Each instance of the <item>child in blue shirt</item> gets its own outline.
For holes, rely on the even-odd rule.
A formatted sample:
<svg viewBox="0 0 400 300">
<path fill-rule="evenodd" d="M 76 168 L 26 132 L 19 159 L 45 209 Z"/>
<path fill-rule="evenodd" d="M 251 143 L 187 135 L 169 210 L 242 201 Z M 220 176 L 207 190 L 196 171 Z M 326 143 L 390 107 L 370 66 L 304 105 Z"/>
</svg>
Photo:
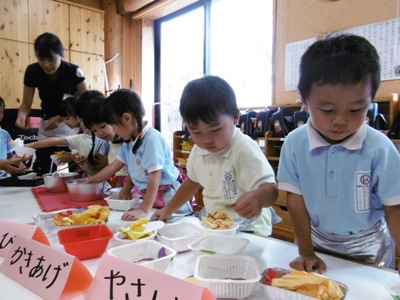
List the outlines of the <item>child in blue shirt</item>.
<svg viewBox="0 0 400 300">
<path fill-rule="evenodd" d="M 318 250 L 385 267 L 394 267 L 395 245 L 400 246 L 400 186 L 398 182 L 400 175 L 400 156 L 393 144 L 384 134 L 366 125 L 366 115 L 380 84 L 380 70 L 379 57 L 375 49 L 365 38 L 353 35 L 332 35 L 324 40 L 318 41 L 308 48 L 302 57 L 300 67 L 300 77 L 298 87 L 304 106 L 310 116 L 307 124 L 289 133 L 282 147 L 278 172 L 279 189 L 287 191 L 288 209 L 294 228 L 300 256 L 289 264 L 293 268 L 310 272 L 316 269 L 323 273 L 327 267 L 325 263 L 314 251 Z"/>
<path fill-rule="evenodd" d="M 113 175 L 126 165 L 128 169 L 129 177 L 122 189 L 119 195 L 119 199 L 130 199 L 133 185 L 142 193 L 143 201 L 138 208 L 124 213 L 122 217 L 123 220 L 129 221 L 147 217 L 152 207 L 160 208 L 167 204 L 173 196 L 181 184 L 179 181 L 180 176 L 179 171 L 174 164 L 171 155 L 171 151 L 167 143 L 158 131 L 151 127 L 148 122 L 143 120 L 145 113 L 143 105 L 139 95 L 133 91 L 126 89 L 121 89 L 112 93 L 103 104 L 102 109 L 103 118 L 106 123 L 111 124 L 115 133 L 125 141 L 119 150 L 117 157 L 114 161 L 88 180 L 88 182 L 98 182 L 103 181 Z M 192 209 L 189 201 L 192 197 L 189 197 L 178 211 L 181 213 L 190 213 Z"/>
<path fill-rule="evenodd" d="M 15 155 L 13 146 L 9 143 L 13 140 L 12 139 L 9 133 L 5 130 L 0 127 L 0 177 L 5 175 L 7 173 L 12 175 L 21 174 L 25 173 L 26 167 L 22 162 L 26 158 L 20 158 Z M 5 107 L 5 103 L 4 99 L 0 96 L 0 122 L 3 120 Z"/>
</svg>

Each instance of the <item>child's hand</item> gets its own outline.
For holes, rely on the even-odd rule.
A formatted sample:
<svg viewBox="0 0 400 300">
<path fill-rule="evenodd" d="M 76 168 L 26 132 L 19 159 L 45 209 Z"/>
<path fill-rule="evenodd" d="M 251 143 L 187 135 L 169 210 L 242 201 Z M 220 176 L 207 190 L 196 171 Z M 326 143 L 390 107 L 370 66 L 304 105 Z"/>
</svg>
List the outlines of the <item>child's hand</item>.
<svg viewBox="0 0 400 300">
<path fill-rule="evenodd" d="M 118 199 L 125 200 L 131 200 L 132 198 L 132 194 L 130 190 L 124 191 L 126 190 L 122 189 L 121 190 L 118 195 Z"/>
<path fill-rule="evenodd" d="M 24 162 L 26 161 L 30 161 L 28 160 L 32 159 L 33 155 L 26 156 L 25 154 L 21 157 L 20 157 L 16 154 L 12 154 L 14 155 L 10 158 L 13 159 L 20 160 Z"/>
<path fill-rule="evenodd" d="M 137 220 L 141 218 L 145 218 L 147 217 L 147 213 L 143 211 L 143 210 L 139 208 L 140 209 L 131 210 L 133 211 L 126 212 L 122 215 L 121 219 L 125 221 L 130 221 Z"/>
<path fill-rule="evenodd" d="M 56 152 L 55 154 L 59 155 L 60 158 L 57 159 L 57 162 L 61 164 L 62 162 L 63 164 L 75 161 L 76 157 L 76 155 L 69 152 L 64 151 L 60 151 L 60 152 Z M 59 153 L 61 152 L 61 154 L 56 154 Z"/>
<path fill-rule="evenodd" d="M 163 221 L 169 218 L 173 213 L 170 213 L 168 212 L 166 207 L 159 209 L 154 212 L 150 219 L 151 221 L 158 220 Z"/>
<path fill-rule="evenodd" d="M 12 175 L 23 174 L 27 168 L 22 164 L 22 160 L 24 157 L 13 156 L 12 158 L 4 160 L 1 160 L 0 167 L 2 169 L 8 173 Z"/>
<path fill-rule="evenodd" d="M 324 273 L 327 267 L 323 260 L 321 260 L 317 255 L 316 257 L 315 253 L 309 253 L 311 254 L 307 254 L 301 255 L 295 259 L 291 262 L 289 263 L 290 267 L 300 271 L 313 272 L 317 271 L 321 274 Z"/>
<path fill-rule="evenodd" d="M 254 217 L 258 216 L 261 211 L 262 207 L 262 200 L 260 201 L 255 197 L 255 193 L 251 191 L 252 192 L 247 192 L 243 194 L 243 195 L 239 197 L 235 204 L 227 206 L 227 207 L 232 209 L 242 217 L 248 219 L 254 218 Z"/>
</svg>

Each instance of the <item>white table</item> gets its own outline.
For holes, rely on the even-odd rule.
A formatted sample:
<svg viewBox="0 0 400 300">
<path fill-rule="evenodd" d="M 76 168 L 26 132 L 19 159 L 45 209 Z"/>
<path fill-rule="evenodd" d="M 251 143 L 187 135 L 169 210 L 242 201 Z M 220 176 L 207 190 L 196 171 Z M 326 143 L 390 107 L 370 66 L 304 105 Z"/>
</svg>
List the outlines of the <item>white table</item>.
<svg viewBox="0 0 400 300">
<path fill-rule="evenodd" d="M 400 282 L 399 274 L 394 271 L 356 263 L 322 254 L 321 255 L 329 267 L 324 275 L 348 285 L 347 300 L 357 300 L 364 299 L 379 300 L 392 299 L 385 289 L 385 284 Z M 255 257 L 261 271 L 268 267 L 279 267 L 287 269 L 290 261 L 297 256 L 297 247 L 290 243 L 272 238 L 266 238 L 244 233 L 237 233 L 237 236 L 247 238 L 250 242 L 243 254 Z M 0 218 L 23 223 L 32 222 L 32 214 L 42 213 L 29 188 L 13 187 L 0 187 Z M 32 300 L 40 298 L 4 275 L 0 273 L 0 299 L 26 299 Z M 166 272 L 181 279 L 193 274 L 194 266 L 194 255 L 190 252 L 184 252 L 174 257 Z M 121 212 L 112 211 L 108 225 L 113 232 L 117 231 L 119 226 L 126 226 L 127 222 L 120 220 Z M 246 299 L 265 299 L 260 285 L 255 285 L 251 295 Z M 99 259 L 90 259 L 82 262 L 94 276 Z M 63 249 L 59 243 L 56 234 L 48 235 L 52 247 Z M 186 221 L 199 222 L 194 217 L 188 217 L 177 221 Z M 112 239 L 109 244 L 109 248 L 117 246 L 117 242 Z M 77 299 L 84 299 L 83 295 Z"/>
</svg>

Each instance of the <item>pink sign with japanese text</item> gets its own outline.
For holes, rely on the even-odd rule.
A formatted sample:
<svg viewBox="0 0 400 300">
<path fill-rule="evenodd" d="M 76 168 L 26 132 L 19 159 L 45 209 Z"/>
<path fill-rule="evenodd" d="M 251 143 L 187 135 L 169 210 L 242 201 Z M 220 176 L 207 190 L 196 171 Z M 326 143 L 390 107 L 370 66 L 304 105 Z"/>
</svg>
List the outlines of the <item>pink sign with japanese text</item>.
<svg viewBox="0 0 400 300">
<path fill-rule="evenodd" d="M 104 253 L 102 257 L 87 297 L 88 300 L 112 299 L 146 299 L 169 300 L 181 299 L 200 300 L 215 300 L 215 298 L 207 288 L 187 282 L 178 278 L 145 267 L 138 264 L 128 262 Z"/>
<path fill-rule="evenodd" d="M 12 245 L 0 266 L 0 271 L 7 276 L 29 289 L 36 294 L 45 299 L 71 299 L 87 292 L 93 279 L 91 274 L 81 262 L 73 256 L 60 251 L 38 242 L 17 234 Z"/>
<path fill-rule="evenodd" d="M 38 227 L 34 225 L 25 224 L 8 221 L 4 220 L 0 220 L 0 256 L 5 257 L 9 249 L 13 243 L 14 237 L 19 234 L 32 239 L 49 246 L 50 244 L 47 237 L 42 230 Z"/>
</svg>

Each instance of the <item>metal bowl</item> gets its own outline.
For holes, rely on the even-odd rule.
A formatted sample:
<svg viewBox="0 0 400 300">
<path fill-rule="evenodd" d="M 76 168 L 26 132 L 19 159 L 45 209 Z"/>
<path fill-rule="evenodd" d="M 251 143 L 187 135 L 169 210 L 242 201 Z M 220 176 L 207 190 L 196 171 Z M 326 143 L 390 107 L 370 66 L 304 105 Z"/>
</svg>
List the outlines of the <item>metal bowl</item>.
<svg viewBox="0 0 400 300">
<path fill-rule="evenodd" d="M 94 183 L 84 183 L 88 178 L 81 178 L 79 179 L 74 179 L 66 181 L 66 183 L 71 201 L 80 202 L 88 201 L 92 201 L 100 199 L 104 197 L 103 188 L 104 190 L 104 182 Z"/>
<path fill-rule="evenodd" d="M 71 172 L 69 173 L 57 173 L 53 175 L 53 173 L 48 173 L 43 175 L 44 182 L 47 192 L 55 193 L 66 192 L 67 192 L 67 186 L 65 182 L 72 179 L 78 178 L 79 174 L 75 172 Z"/>
</svg>

